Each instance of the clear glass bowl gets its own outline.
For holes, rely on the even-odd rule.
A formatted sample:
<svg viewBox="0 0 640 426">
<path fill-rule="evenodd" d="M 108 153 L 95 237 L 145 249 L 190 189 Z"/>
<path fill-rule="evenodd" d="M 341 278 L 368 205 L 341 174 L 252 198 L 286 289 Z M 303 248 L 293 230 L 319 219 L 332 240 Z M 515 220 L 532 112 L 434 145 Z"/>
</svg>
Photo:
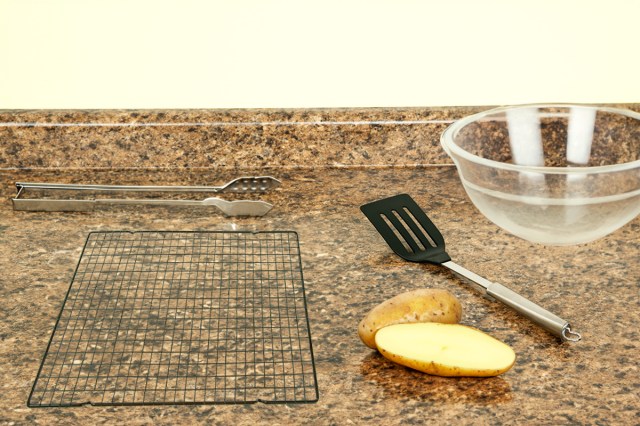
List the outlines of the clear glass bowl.
<svg viewBox="0 0 640 426">
<path fill-rule="evenodd" d="M 581 105 L 546 104 L 501 107 L 464 118 L 454 123 L 442 134 L 441 142 L 445 150 L 455 163 L 463 185 L 474 205 L 492 222 L 511 233 L 528 241 L 550 245 L 568 245 L 589 242 L 607 235 L 630 221 L 640 213 L 640 113 L 622 109 Z"/>
</svg>

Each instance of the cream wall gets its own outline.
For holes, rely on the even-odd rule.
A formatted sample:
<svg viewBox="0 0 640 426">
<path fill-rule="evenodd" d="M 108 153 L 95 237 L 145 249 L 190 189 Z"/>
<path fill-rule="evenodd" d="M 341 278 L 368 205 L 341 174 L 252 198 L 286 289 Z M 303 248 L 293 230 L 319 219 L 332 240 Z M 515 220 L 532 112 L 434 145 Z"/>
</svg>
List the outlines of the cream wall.
<svg viewBox="0 0 640 426">
<path fill-rule="evenodd" d="M 478 105 L 553 101 L 576 102 L 640 102 L 640 0 L 480 0 L 394 1 L 324 0 L 320 1 L 250 0 L 154 0 L 0 0 L 0 108 L 208 108 L 231 107 L 332 107 Z"/>
</svg>

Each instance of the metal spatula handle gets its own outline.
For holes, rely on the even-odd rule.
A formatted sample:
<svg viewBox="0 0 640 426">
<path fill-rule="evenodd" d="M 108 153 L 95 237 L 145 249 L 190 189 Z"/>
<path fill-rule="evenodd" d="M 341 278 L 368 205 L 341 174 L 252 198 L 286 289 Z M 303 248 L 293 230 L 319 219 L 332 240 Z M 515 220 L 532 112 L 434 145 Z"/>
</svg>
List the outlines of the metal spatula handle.
<svg viewBox="0 0 640 426">
<path fill-rule="evenodd" d="M 461 276 L 483 288 L 486 294 L 508 306 L 536 323 L 558 337 L 564 340 L 577 341 L 581 338 L 580 334 L 572 331 L 569 322 L 559 317 L 504 286 L 500 284 L 492 282 L 482 277 L 451 261 L 447 261 L 440 264 Z"/>
</svg>

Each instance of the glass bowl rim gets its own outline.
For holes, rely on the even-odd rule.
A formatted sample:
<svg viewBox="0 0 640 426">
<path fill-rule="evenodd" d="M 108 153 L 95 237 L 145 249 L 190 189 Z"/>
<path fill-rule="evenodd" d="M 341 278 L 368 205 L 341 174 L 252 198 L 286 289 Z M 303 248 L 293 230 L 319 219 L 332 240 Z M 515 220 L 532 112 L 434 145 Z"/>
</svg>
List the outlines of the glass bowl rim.
<svg viewBox="0 0 640 426">
<path fill-rule="evenodd" d="M 533 166 L 527 166 L 501 162 L 484 158 L 466 151 L 453 141 L 453 134 L 469 124 L 487 116 L 515 109 L 530 108 L 534 107 L 541 108 L 569 108 L 573 107 L 593 109 L 632 118 L 640 121 L 640 113 L 629 109 L 591 104 L 563 103 L 531 103 L 525 104 L 502 106 L 494 108 L 464 117 L 450 124 L 441 135 L 440 141 L 445 151 L 455 159 L 454 154 L 472 162 L 494 168 L 515 171 L 527 171 L 550 174 L 587 174 L 622 171 L 640 167 L 640 159 L 629 162 L 599 166 L 569 166 L 565 167 Z"/>
</svg>

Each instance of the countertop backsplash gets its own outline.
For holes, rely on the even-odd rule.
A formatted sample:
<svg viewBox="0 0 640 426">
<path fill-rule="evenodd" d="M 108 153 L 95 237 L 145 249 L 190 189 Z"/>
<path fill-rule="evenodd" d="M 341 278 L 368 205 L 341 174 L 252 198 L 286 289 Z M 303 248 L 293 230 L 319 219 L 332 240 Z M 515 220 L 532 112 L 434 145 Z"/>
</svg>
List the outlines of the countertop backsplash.
<svg viewBox="0 0 640 426">
<path fill-rule="evenodd" d="M 452 121 L 484 108 L 472 108 L 342 109 L 285 110 L 159 110 L 139 111 L 117 110 L 95 111 L 0 111 L 0 168 L 239 168 L 278 167 L 289 168 L 338 166 L 392 166 L 446 164 L 451 162 L 439 146 L 439 135 Z"/>
</svg>

